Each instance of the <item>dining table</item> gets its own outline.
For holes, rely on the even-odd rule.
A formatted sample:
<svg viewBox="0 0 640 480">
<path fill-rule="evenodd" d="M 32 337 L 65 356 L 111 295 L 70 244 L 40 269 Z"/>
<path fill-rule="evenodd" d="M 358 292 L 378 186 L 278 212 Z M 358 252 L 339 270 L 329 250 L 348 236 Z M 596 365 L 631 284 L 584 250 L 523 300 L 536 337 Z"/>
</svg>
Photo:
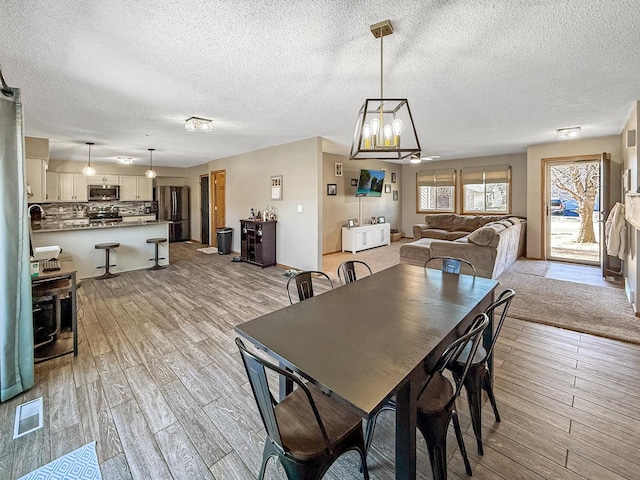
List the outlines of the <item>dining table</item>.
<svg viewBox="0 0 640 480">
<path fill-rule="evenodd" d="M 483 311 L 493 302 L 497 281 L 491 279 L 402 264 L 397 265 L 236 326 L 235 331 L 258 348 L 266 352 L 286 368 L 300 375 L 357 411 L 363 418 L 370 419 L 394 394 L 396 398 L 396 422 L 395 479 L 402 480 L 416 479 L 416 429 L 418 396 L 436 362 L 448 345 L 463 334 L 478 313 Z M 487 348 L 491 340 L 492 322 L 482 340 Z M 281 397 L 288 392 L 288 387 L 281 382 Z"/>
</svg>

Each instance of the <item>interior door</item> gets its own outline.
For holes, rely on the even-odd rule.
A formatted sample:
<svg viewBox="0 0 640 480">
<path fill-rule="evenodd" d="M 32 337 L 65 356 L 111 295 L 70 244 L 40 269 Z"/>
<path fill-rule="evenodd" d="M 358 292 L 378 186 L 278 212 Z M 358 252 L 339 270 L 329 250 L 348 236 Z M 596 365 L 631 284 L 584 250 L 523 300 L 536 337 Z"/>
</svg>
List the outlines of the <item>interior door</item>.
<svg viewBox="0 0 640 480">
<path fill-rule="evenodd" d="M 201 209 L 200 207 L 201 221 L 201 243 L 205 245 L 209 245 L 210 234 L 209 227 L 210 229 L 209 220 L 210 215 L 209 202 L 209 175 L 202 175 L 200 178 L 200 200 Z"/>
<path fill-rule="evenodd" d="M 226 182 L 226 170 L 211 171 L 211 188 L 212 210 L 211 220 L 212 242 L 213 246 L 217 246 L 217 237 L 215 234 L 217 228 L 225 227 L 226 219 L 226 202 L 225 198 Z"/>
</svg>

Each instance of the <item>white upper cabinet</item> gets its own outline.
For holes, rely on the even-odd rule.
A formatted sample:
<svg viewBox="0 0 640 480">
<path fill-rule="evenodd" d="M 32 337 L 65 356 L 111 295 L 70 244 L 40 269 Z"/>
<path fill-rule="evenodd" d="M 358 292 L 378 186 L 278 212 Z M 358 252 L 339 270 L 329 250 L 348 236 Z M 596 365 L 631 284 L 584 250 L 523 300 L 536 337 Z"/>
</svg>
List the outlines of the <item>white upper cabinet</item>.
<svg viewBox="0 0 640 480">
<path fill-rule="evenodd" d="M 55 172 L 46 171 L 46 202 L 56 202 L 60 200 L 59 191 L 59 174 Z"/>
<path fill-rule="evenodd" d="M 87 202 L 87 177 L 81 174 L 63 173 L 59 173 L 59 197 L 60 201 L 75 202 Z"/>
<path fill-rule="evenodd" d="M 96 174 L 98 175 L 87 176 L 87 185 L 120 185 L 120 176 L 116 175 L 104 175 Z"/>
<path fill-rule="evenodd" d="M 148 178 L 145 176 L 120 176 L 120 201 L 151 201 L 153 196 L 153 180 Z"/>
<path fill-rule="evenodd" d="M 46 201 L 46 171 L 47 163 L 45 159 L 39 158 L 26 158 L 26 180 L 28 188 L 27 191 L 27 203 L 40 203 Z"/>
</svg>

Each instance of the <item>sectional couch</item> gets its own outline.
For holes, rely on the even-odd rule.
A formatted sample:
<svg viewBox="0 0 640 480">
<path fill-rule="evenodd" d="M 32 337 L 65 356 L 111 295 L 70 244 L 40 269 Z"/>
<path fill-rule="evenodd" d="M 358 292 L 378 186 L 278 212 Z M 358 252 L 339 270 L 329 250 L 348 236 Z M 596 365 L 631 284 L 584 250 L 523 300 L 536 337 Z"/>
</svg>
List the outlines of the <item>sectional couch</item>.
<svg viewBox="0 0 640 480">
<path fill-rule="evenodd" d="M 425 223 L 413 225 L 414 241 L 403 245 L 400 250 L 400 262 L 421 266 L 431 257 L 446 256 L 465 259 L 473 264 L 479 276 L 490 278 L 496 278 L 519 257 L 524 254 L 526 226 L 526 220 L 515 216 L 481 216 L 446 214 L 434 214 L 425 216 Z M 463 263 L 462 273 L 471 273 L 466 268 Z M 435 261 L 431 265 L 439 269 L 439 262 Z"/>
</svg>

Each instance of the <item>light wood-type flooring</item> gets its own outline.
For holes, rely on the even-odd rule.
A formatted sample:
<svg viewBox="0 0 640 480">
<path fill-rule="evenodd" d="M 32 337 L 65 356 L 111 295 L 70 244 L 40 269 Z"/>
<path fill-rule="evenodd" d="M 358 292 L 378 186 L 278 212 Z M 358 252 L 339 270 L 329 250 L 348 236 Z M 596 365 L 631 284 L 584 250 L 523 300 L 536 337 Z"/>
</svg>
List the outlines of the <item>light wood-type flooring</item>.
<svg viewBox="0 0 640 480">
<path fill-rule="evenodd" d="M 234 341 L 234 325 L 287 305 L 283 270 L 230 262 L 231 256 L 207 255 L 195 251 L 201 244 L 171 244 L 172 265 L 167 270 L 130 272 L 108 281 L 84 280 L 81 288 L 80 355 L 76 358 L 70 355 L 37 365 L 35 388 L 0 406 L 0 479 L 15 479 L 90 441 L 97 440 L 97 453 L 104 479 L 253 479 L 259 470 L 265 434 Z M 503 422 L 495 423 L 490 408 L 483 409 L 485 456 L 478 457 L 464 398 L 457 402 L 475 479 L 503 479 L 604 480 L 640 478 L 640 347 L 509 318 L 496 349 L 495 393 Z M 393 414 L 382 414 L 368 459 L 372 479 L 393 479 Z M 44 397 L 45 427 L 17 440 L 10 439 L 16 405 L 40 396 Z M 359 479 L 356 453 L 349 453 L 333 466 L 326 479 Z M 450 434 L 449 471 L 453 480 L 467 479 L 454 437 Z M 423 440 L 418 444 L 418 468 L 420 479 L 432 478 Z M 268 479 L 285 478 L 273 462 L 268 469 Z"/>
</svg>

